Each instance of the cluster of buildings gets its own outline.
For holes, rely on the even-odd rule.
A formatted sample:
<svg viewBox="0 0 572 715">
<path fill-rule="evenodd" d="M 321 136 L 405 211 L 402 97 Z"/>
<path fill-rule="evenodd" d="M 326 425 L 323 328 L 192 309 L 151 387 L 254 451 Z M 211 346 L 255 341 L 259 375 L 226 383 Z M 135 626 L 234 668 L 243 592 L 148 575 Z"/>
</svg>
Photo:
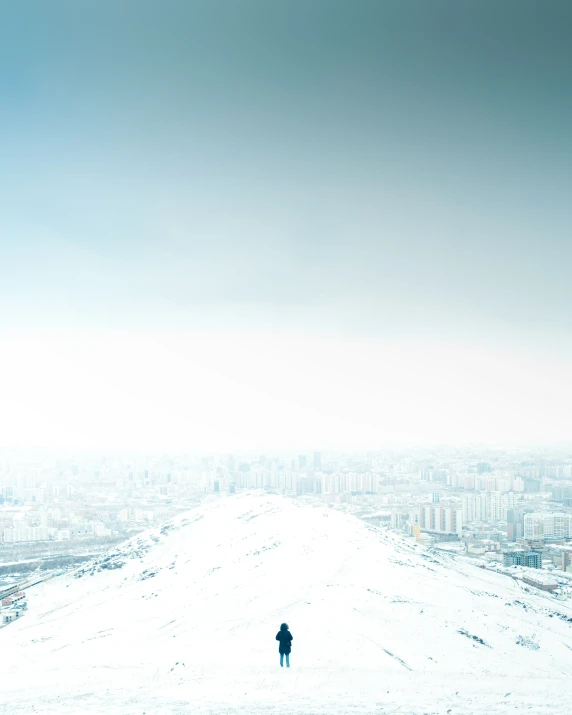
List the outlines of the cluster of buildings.
<svg viewBox="0 0 572 715">
<path fill-rule="evenodd" d="M 461 498 L 463 518 L 466 523 L 477 522 L 493 522 L 506 521 L 509 509 L 514 509 L 519 498 L 519 494 L 514 491 L 476 491 L 467 494 L 463 494 Z"/>
<path fill-rule="evenodd" d="M 38 551 L 42 544 L 59 544 L 61 549 L 72 549 L 79 544 L 94 543 L 111 544 L 147 527 L 159 524 L 198 502 L 190 470 L 186 469 L 170 472 L 171 464 L 154 464 L 153 470 L 145 463 L 140 466 L 124 460 L 99 458 L 55 463 L 47 459 L 28 460 L 0 463 L 0 563 L 16 548 L 21 552 L 28 545 L 29 549 Z"/>
<path fill-rule="evenodd" d="M 431 534 L 456 536 L 462 538 L 463 514 L 462 509 L 452 505 L 441 505 L 440 502 L 419 506 L 419 518 L 414 521 L 414 526 L 418 524 L 419 530 Z M 415 529 L 413 533 L 418 533 Z M 435 500 L 435 496 L 431 497 Z"/>
<path fill-rule="evenodd" d="M 554 512 L 549 512 L 545 513 L 527 513 L 523 514 L 522 519 L 524 526 L 524 539 L 534 541 L 549 540 L 567 540 L 572 538 L 572 513 Z"/>
<path fill-rule="evenodd" d="M 429 545 L 455 541 L 469 556 L 496 564 L 545 570 L 548 565 L 567 573 L 570 566 L 568 544 L 572 536 L 572 455 L 564 450 L 541 454 L 524 452 L 429 449 L 359 453 L 313 452 L 290 454 L 243 454 L 132 456 L 78 456 L 60 459 L 44 456 L 10 458 L 0 454 L 0 564 L 39 556 L 43 551 L 68 553 L 108 546 L 150 526 L 154 526 L 209 499 L 255 489 L 332 504 L 366 519 L 404 532 Z"/>
<path fill-rule="evenodd" d="M 1 599 L 0 604 L 0 626 L 4 626 L 21 617 L 27 609 L 26 592 L 16 591 L 16 592 Z"/>
</svg>

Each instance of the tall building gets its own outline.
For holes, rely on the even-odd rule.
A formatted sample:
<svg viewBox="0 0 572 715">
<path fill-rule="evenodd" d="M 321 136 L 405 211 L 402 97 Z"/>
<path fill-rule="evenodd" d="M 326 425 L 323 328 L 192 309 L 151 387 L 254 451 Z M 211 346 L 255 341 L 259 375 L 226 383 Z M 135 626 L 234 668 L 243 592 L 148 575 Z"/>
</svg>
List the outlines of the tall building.
<svg viewBox="0 0 572 715">
<path fill-rule="evenodd" d="M 524 513 L 517 509 L 509 509 L 507 512 L 507 541 L 514 542 L 518 539 L 523 537 L 524 533 Z"/>
<path fill-rule="evenodd" d="M 463 495 L 462 499 L 463 511 L 463 517 L 466 522 L 478 522 L 487 521 L 498 522 L 507 520 L 507 514 L 509 509 L 514 509 L 517 502 L 517 497 L 516 493 L 512 492 L 489 491 L 489 492 L 475 492 Z"/>
<path fill-rule="evenodd" d="M 463 521 L 462 510 L 456 507 L 432 505 L 421 505 L 419 512 L 419 524 L 422 530 L 445 534 L 455 534 L 460 538 L 462 535 L 462 527 Z"/>
<path fill-rule="evenodd" d="M 566 506 L 572 506 L 572 486 L 567 485 L 563 486 L 551 486 L 551 497 L 553 501 L 559 502 Z"/>
<path fill-rule="evenodd" d="M 487 494 L 489 518 L 492 522 L 504 521 L 506 520 L 508 507 L 513 507 L 516 500 L 514 493 L 510 493 L 504 494 L 499 491 L 494 491 Z"/>
<path fill-rule="evenodd" d="M 558 540 L 572 537 L 572 514 L 558 513 L 532 513 L 524 515 L 524 538 L 528 540 L 536 540 L 551 539 Z"/>
<path fill-rule="evenodd" d="M 462 504 L 463 520 L 467 523 L 486 521 L 487 515 L 486 516 L 485 492 L 473 492 L 462 496 Z"/>
<path fill-rule="evenodd" d="M 393 509 L 391 515 L 391 520 L 390 518 L 391 527 L 395 529 L 403 529 L 410 524 L 409 518 L 409 514 L 398 509 Z"/>
<path fill-rule="evenodd" d="M 319 452 L 314 452 L 313 458 L 313 462 L 314 470 L 319 471 L 321 470 L 321 453 Z"/>
<path fill-rule="evenodd" d="M 469 490 L 475 489 L 475 477 L 476 476 L 468 474 L 470 475 L 465 475 L 462 482 L 463 486 L 464 489 Z"/>
<path fill-rule="evenodd" d="M 512 480 L 512 490 L 516 492 L 523 492 L 524 490 L 524 481 L 522 477 L 519 477 L 515 476 Z"/>
<path fill-rule="evenodd" d="M 298 480 L 297 487 L 297 494 L 301 495 L 313 493 L 321 494 L 322 483 L 320 479 L 315 479 L 312 477 L 303 477 Z"/>
<path fill-rule="evenodd" d="M 505 552 L 503 555 L 503 566 L 525 566 L 531 568 L 542 569 L 542 552 L 533 550 L 529 551 L 521 550 L 514 550 L 509 552 Z"/>
<path fill-rule="evenodd" d="M 542 553 L 539 551 L 531 551 L 526 554 L 525 559 L 525 565 L 530 568 L 541 569 L 542 567 Z"/>
<path fill-rule="evenodd" d="M 307 459 L 306 455 L 299 455 L 298 458 L 298 468 L 302 470 L 306 468 L 307 463 Z"/>
<path fill-rule="evenodd" d="M 41 541 L 49 541 L 49 529 L 45 527 L 16 526 L 16 527 L 4 529 L 3 536 L 4 542 L 18 542 Z"/>
</svg>

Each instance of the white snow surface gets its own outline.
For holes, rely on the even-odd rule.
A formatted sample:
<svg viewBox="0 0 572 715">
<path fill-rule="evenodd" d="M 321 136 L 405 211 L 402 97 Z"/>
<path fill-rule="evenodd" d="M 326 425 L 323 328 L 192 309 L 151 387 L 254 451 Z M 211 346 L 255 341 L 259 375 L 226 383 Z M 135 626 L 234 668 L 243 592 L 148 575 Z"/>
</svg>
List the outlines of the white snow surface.
<svg viewBox="0 0 572 715">
<path fill-rule="evenodd" d="M 29 595 L 29 612 L 20 620 L 0 630 L 0 714 L 5 715 L 97 713 L 163 715 L 177 713 L 337 715 L 341 713 L 505 713 L 521 711 L 556 715 L 570 712 L 572 661 L 572 609 L 507 577 L 481 569 L 459 556 L 425 551 L 412 542 L 324 506 L 309 506 L 280 496 L 251 494 L 223 498 L 186 513 L 164 526 L 141 534 L 75 571 L 34 588 Z M 290 669 L 279 668 L 276 633 L 282 620 L 288 622 L 294 637 Z"/>
</svg>

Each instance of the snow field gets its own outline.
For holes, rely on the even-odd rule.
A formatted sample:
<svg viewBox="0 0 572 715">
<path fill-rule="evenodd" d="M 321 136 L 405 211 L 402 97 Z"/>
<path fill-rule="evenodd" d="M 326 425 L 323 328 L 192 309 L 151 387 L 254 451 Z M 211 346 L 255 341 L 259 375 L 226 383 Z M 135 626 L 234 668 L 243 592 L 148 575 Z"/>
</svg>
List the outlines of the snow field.
<svg viewBox="0 0 572 715">
<path fill-rule="evenodd" d="M 27 617 L 0 631 L 1 653 L 11 653 L 0 665 L 1 690 L 10 713 L 39 712 L 80 712 L 328 713 L 359 712 L 447 713 L 513 712 L 515 707 L 533 712 L 567 713 L 572 667 L 572 612 L 541 594 L 529 593 L 509 578 L 477 568 L 457 557 L 426 552 L 413 543 L 327 508 L 306 506 L 281 497 L 255 494 L 222 499 L 181 516 L 163 527 L 144 533 L 70 574 L 34 588 Z M 278 645 L 274 637 L 281 621 L 287 620 L 294 636 L 291 670 L 278 668 Z"/>
</svg>

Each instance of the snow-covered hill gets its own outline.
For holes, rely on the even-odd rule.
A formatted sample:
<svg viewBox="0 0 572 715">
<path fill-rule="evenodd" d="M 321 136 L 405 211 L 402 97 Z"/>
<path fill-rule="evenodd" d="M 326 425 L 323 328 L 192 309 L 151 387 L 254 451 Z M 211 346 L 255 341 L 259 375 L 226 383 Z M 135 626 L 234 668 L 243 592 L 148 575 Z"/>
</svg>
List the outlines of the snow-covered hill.
<svg viewBox="0 0 572 715">
<path fill-rule="evenodd" d="M 425 552 L 413 544 L 328 508 L 307 506 L 278 496 L 239 495 L 193 510 L 162 527 L 139 536 L 70 574 L 35 589 L 25 618 L 0 631 L 0 684 L 6 714 L 39 713 L 348 713 L 352 712 L 419 713 L 540 712 L 567 713 L 572 695 L 572 612 L 539 593 L 525 592 L 518 582 L 483 570 L 456 557 Z M 281 621 L 287 621 L 294 636 L 291 670 L 279 669 L 275 635 Z"/>
</svg>

